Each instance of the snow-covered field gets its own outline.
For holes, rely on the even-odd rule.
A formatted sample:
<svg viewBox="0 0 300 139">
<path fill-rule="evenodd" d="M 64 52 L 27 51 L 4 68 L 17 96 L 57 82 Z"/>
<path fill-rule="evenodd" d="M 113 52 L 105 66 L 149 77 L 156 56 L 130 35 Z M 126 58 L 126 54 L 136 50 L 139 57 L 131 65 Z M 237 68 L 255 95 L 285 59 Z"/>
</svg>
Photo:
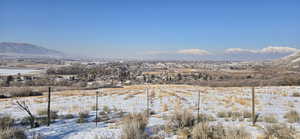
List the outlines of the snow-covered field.
<svg viewBox="0 0 300 139">
<path fill-rule="evenodd" d="M 17 75 L 18 73 L 23 74 L 29 74 L 39 72 L 39 70 L 27 69 L 1 69 L 0 67 L 0 75 Z"/>
<path fill-rule="evenodd" d="M 78 91 L 71 91 L 53 92 L 51 109 L 57 111 L 59 115 L 71 114 L 78 115 L 79 112 L 88 111 L 90 112 L 89 122 L 85 123 L 76 123 L 77 118 L 69 119 L 58 119 L 50 127 L 44 126 L 33 129 L 29 129 L 27 133 L 30 135 L 37 133 L 41 134 L 50 139 L 66 138 L 71 139 L 89 139 L 105 137 L 108 138 L 120 138 L 121 129 L 120 128 L 120 117 L 114 116 L 114 112 L 144 112 L 147 108 L 147 103 L 145 87 L 149 87 L 150 105 L 150 109 L 156 113 L 150 117 L 146 130 L 150 135 L 154 126 L 163 125 L 168 121 L 165 117 L 171 114 L 176 107 L 186 108 L 193 111 L 194 114 L 197 114 L 197 107 L 198 93 L 200 90 L 200 112 L 211 115 L 217 119 L 214 122 L 229 126 L 242 127 L 247 129 L 252 135 L 254 139 L 263 132 L 262 127 L 266 126 L 268 123 L 261 121 L 257 122 L 257 126 L 251 126 L 251 119 L 228 119 L 219 117 L 218 112 L 227 111 L 238 112 L 251 111 L 251 88 L 247 87 L 237 87 L 215 88 L 202 87 L 183 85 L 151 85 L 149 86 L 142 85 L 138 86 L 128 86 L 124 88 L 105 89 L 100 90 L 99 103 L 99 111 L 103 111 L 103 108 L 107 106 L 113 111 L 109 116 L 111 120 L 98 123 L 98 127 L 95 126 L 95 122 L 92 122 L 95 117 L 95 111 L 93 110 L 95 105 L 95 94 L 96 90 Z M 295 97 L 291 95 L 294 93 L 300 93 L 300 86 L 295 86 L 291 87 L 256 87 L 256 112 L 262 117 L 269 115 L 275 115 L 279 123 L 288 123 L 284 116 L 288 111 L 293 110 L 300 112 L 300 97 Z M 19 119 L 27 115 L 18 109 L 15 103 L 16 99 L 0 99 L 0 115 L 8 114 Z M 25 100 L 30 104 L 30 108 L 35 115 L 40 110 L 47 108 L 47 96 L 34 97 L 18 98 L 18 100 Z M 291 123 L 296 129 L 298 133 L 300 129 L 300 123 Z M 169 138 L 175 138 L 175 136 L 170 135 Z"/>
</svg>

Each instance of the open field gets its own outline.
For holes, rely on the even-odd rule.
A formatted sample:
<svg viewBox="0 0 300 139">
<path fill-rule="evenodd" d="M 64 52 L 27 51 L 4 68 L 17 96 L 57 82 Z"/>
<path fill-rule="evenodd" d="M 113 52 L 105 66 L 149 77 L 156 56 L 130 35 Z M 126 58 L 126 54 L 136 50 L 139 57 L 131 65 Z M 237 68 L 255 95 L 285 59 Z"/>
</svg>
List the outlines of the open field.
<svg viewBox="0 0 300 139">
<path fill-rule="evenodd" d="M 226 127 L 235 127 L 244 128 L 251 134 L 252 138 L 259 138 L 263 136 L 265 127 L 273 123 L 286 123 L 294 127 L 299 135 L 300 129 L 300 122 L 289 122 L 285 116 L 288 111 L 295 110 L 299 113 L 300 99 L 295 94 L 300 93 L 300 86 L 282 87 L 256 87 L 256 102 L 256 111 L 259 116 L 256 125 L 252 127 L 251 116 L 243 114 L 251 112 L 251 87 L 238 87 L 216 88 L 202 87 L 183 85 L 138 85 L 134 86 L 127 86 L 123 88 L 109 88 L 100 90 L 99 99 L 99 111 L 111 111 L 107 113 L 108 119 L 100 122 L 96 129 L 95 122 L 91 122 L 95 119 L 95 94 L 96 90 L 86 90 L 82 91 L 78 90 L 55 92 L 52 93 L 52 102 L 51 109 L 58 112 L 58 116 L 73 114 L 75 118 L 67 119 L 58 119 L 49 127 L 43 126 L 29 130 L 27 134 L 31 135 L 35 133 L 41 133 L 47 138 L 93 138 L 98 137 L 119 138 L 121 134 L 121 121 L 122 116 L 118 116 L 118 113 L 131 113 L 144 112 L 147 108 L 147 100 L 145 88 L 147 87 L 149 91 L 149 106 L 153 114 L 150 117 L 146 130 L 148 135 L 163 134 L 164 138 L 171 138 L 177 136 L 176 133 L 170 133 L 165 130 L 155 134 L 153 130 L 160 126 L 167 124 L 170 116 L 174 111 L 187 109 L 197 116 L 198 93 L 200 90 L 200 113 L 209 115 L 214 118 L 209 122 L 216 124 L 221 123 Z M 15 118 L 21 119 L 27 115 L 23 112 L 18 110 L 16 103 L 15 105 L 16 100 L 26 100 L 30 106 L 30 108 L 36 116 L 40 111 L 47 108 L 47 96 L 43 96 L 5 99 L 0 100 L 0 115 L 8 114 Z M 76 117 L 81 112 L 89 112 L 88 122 L 82 123 L 76 123 Z M 236 116 L 225 116 L 228 112 L 236 113 Z M 273 116 L 271 121 L 266 118 Z"/>
</svg>

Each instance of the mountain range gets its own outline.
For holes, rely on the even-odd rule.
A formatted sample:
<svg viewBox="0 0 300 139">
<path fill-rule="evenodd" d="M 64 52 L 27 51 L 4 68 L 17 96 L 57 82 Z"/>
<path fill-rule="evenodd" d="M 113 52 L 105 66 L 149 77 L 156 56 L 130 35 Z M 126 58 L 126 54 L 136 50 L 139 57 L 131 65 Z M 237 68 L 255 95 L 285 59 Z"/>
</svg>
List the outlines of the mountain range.
<svg viewBox="0 0 300 139">
<path fill-rule="evenodd" d="M 27 43 L 23 43 L 7 42 L 1 42 L 0 45 L 0 56 L 15 57 L 48 57 L 59 58 L 64 57 L 65 54 L 59 51 L 54 50 L 45 48 L 43 47 Z"/>
</svg>

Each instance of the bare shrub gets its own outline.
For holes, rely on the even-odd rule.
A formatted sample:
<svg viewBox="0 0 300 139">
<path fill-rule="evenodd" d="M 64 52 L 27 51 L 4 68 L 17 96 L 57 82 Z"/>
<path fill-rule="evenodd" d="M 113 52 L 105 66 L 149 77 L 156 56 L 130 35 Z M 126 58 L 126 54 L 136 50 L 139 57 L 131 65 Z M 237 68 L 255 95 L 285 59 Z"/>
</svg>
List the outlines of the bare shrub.
<svg viewBox="0 0 300 139">
<path fill-rule="evenodd" d="M 184 139 L 188 139 L 189 135 L 190 137 L 190 132 L 188 128 L 184 128 L 182 129 L 178 129 L 176 133 L 179 137 L 181 139 L 181 138 Z"/>
<path fill-rule="evenodd" d="M 289 123 L 293 123 L 300 122 L 300 117 L 297 111 L 292 110 L 292 111 L 287 112 L 284 116 L 284 118 L 286 118 L 287 119 Z"/>
<path fill-rule="evenodd" d="M 32 128 L 37 127 L 36 123 L 35 122 L 35 116 L 34 116 L 29 108 L 29 105 L 25 102 L 27 101 L 21 101 L 17 100 L 16 103 L 17 104 L 19 109 L 27 113 L 29 117 L 28 119 L 30 122 L 31 129 Z"/>
<path fill-rule="evenodd" d="M 251 134 L 244 129 L 246 128 L 239 128 L 236 127 L 232 128 L 228 128 L 227 132 L 226 133 L 226 139 L 251 139 Z"/>
<path fill-rule="evenodd" d="M 217 113 L 217 116 L 220 118 L 224 118 L 228 117 L 228 116 L 226 111 L 221 111 Z"/>
<path fill-rule="evenodd" d="M 271 115 L 267 115 L 263 117 L 263 121 L 267 122 L 268 123 L 277 123 L 278 121 L 276 117 L 277 116 Z"/>
<path fill-rule="evenodd" d="M 205 114 L 200 114 L 197 120 L 198 120 L 201 122 L 216 121 L 215 117 L 211 115 Z"/>
<path fill-rule="evenodd" d="M 110 113 L 111 109 L 110 111 L 110 108 L 106 105 L 103 106 L 103 111 L 107 113 Z"/>
<path fill-rule="evenodd" d="M 73 119 L 74 117 L 75 116 L 71 114 L 67 114 L 62 117 L 65 119 Z"/>
<path fill-rule="evenodd" d="M 27 139 L 27 137 L 24 131 L 25 130 L 23 130 L 19 128 L 6 128 L 4 129 L 0 129 L 0 139 Z"/>
<path fill-rule="evenodd" d="M 300 93 L 298 92 L 296 92 L 291 95 L 294 97 L 300 97 Z"/>
<path fill-rule="evenodd" d="M 14 88 L 9 88 L 6 93 L 7 93 L 7 96 L 10 97 L 20 97 L 33 96 L 37 96 L 44 95 L 40 92 L 34 91 L 30 88 L 26 87 L 12 87 Z"/>
<path fill-rule="evenodd" d="M 164 112 L 168 111 L 168 105 L 167 104 L 163 104 L 162 107 L 162 112 Z"/>
<path fill-rule="evenodd" d="M 294 127 L 290 126 L 289 128 L 286 124 L 271 124 L 273 125 L 268 125 L 264 130 L 265 137 L 268 139 L 276 138 L 281 139 L 294 139 L 295 137 L 296 132 Z"/>
<path fill-rule="evenodd" d="M 140 113 L 138 114 L 130 114 L 123 119 L 122 122 L 123 123 L 122 127 L 122 131 L 121 138 L 124 139 L 142 139 L 146 138 L 145 129 L 148 123 L 148 117 L 147 119 L 146 115 Z"/>
<path fill-rule="evenodd" d="M 221 124 L 214 125 L 210 125 L 206 122 L 201 122 L 194 126 L 192 130 L 192 138 L 195 139 L 249 139 L 251 138 L 251 134 L 247 132 L 244 128 L 226 128 Z"/>
<path fill-rule="evenodd" d="M 189 127 L 193 126 L 195 121 L 195 117 L 194 117 L 192 112 L 186 109 L 182 110 L 175 110 L 173 114 L 171 115 L 169 125 L 174 128 L 178 128 Z"/>
<path fill-rule="evenodd" d="M 80 112 L 79 115 L 79 117 L 77 121 L 75 122 L 79 123 L 83 123 L 87 122 L 87 118 L 89 117 L 89 112 Z"/>
<path fill-rule="evenodd" d="M 244 111 L 243 113 L 243 117 L 246 118 L 251 118 L 252 117 L 252 113 L 248 111 Z"/>
<path fill-rule="evenodd" d="M 15 121 L 11 116 L 7 115 L 6 116 L 0 117 L 0 129 L 2 129 L 9 128 L 13 126 Z"/>
<path fill-rule="evenodd" d="M 46 109 L 41 109 L 43 110 L 38 110 L 37 113 L 39 116 L 47 116 L 48 114 L 48 110 Z M 51 109 L 50 114 L 50 116 L 52 120 L 54 120 L 58 118 L 58 114 L 57 113 L 59 112 L 55 111 L 52 111 Z"/>
<path fill-rule="evenodd" d="M 225 127 L 224 129 L 223 125 L 210 125 L 206 122 L 202 122 L 200 123 L 199 123 L 193 127 L 192 132 L 192 138 L 195 139 L 215 139 L 215 138 L 217 139 L 222 138 L 226 135 L 225 132 Z"/>
</svg>

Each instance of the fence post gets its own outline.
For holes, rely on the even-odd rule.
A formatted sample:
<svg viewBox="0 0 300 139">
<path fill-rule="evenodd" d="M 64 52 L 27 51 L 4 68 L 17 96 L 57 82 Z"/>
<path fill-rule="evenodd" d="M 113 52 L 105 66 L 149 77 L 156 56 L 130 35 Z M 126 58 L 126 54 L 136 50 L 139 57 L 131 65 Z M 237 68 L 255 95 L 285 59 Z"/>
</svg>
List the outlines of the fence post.
<svg viewBox="0 0 300 139">
<path fill-rule="evenodd" d="M 48 109 L 47 113 L 48 115 L 47 122 L 47 126 L 50 126 L 51 118 L 51 112 L 50 108 L 51 100 L 51 87 L 49 87 L 48 90 Z"/>
<path fill-rule="evenodd" d="M 197 118 L 198 124 L 200 122 L 199 118 L 200 116 L 200 112 L 199 114 L 200 108 L 200 91 L 198 91 L 198 97 L 197 110 Z"/>
<path fill-rule="evenodd" d="M 96 116 L 95 123 L 96 121 L 96 126 L 97 128 L 98 118 L 98 97 L 99 91 L 96 91 Z"/>
<path fill-rule="evenodd" d="M 255 112 L 255 87 L 252 87 L 252 125 L 255 126 L 255 117 L 256 119 Z"/>
<path fill-rule="evenodd" d="M 148 88 L 146 88 L 146 92 L 147 102 L 147 117 L 149 117 L 149 95 Z"/>
</svg>

